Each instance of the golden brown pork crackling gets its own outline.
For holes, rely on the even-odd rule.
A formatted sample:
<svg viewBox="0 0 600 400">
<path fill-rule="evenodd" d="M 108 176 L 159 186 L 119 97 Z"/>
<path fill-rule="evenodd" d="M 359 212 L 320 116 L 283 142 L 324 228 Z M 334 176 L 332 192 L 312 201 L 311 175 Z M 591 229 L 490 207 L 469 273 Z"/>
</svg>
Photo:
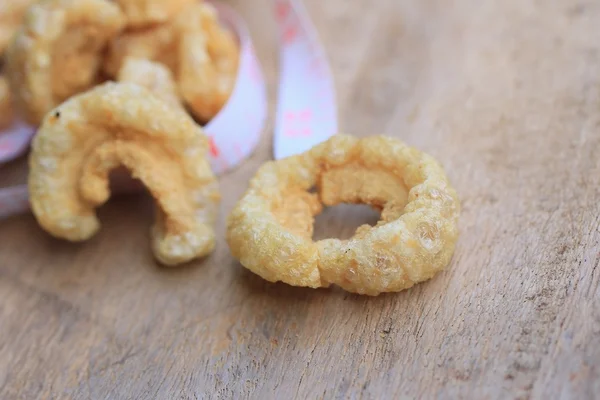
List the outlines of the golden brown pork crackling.
<svg viewBox="0 0 600 400">
<path fill-rule="evenodd" d="M 186 5 L 170 20 L 141 29 L 129 28 L 111 40 L 102 70 L 110 77 L 115 77 L 127 57 L 143 58 L 163 64 L 171 70 L 178 88 L 178 94 L 194 117 L 202 124 L 206 124 L 219 113 L 228 101 L 235 86 L 240 59 L 240 47 L 234 34 L 219 21 L 217 10 L 210 4 L 195 1 Z"/>
<path fill-rule="evenodd" d="M 128 25 L 137 28 L 150 26 L 168 21 L 180 12 L 187 6 L 201 1 L 199 0 L 115 0 L 126 14 L 128 21 Z"/>
<path fill-rule="evenodd" d="M 4 76 L 0 76 L 0 130 L 6 129 L 11 126 L 14 120 L 14 113 L 13 106 L 12 97 L 8 83 Z"/>
<path fill-rule="evenodd" d="M 8 46 L 19 26 L 28 8 L 35 0 L 2 0 L 0 3 L 0 55 L 2 55 Z"/>
<path fill-rule="evenodd" d="M 30 156 L 29 187 L 32 210 L 40 226 L 55 237 L 73 241 L 83 241 L 93 236 L 101 228 L 94 209 L 106 202 L 110 196 L 109 172 L 123 165 L 136 178 L 144 184 L 157 203 L 156 221 L 152 229 L 152 246 L 155 256 L 162 264 L 173 266 L 207 255 L 213 251 L 215 244 L 213 225 L 216 219 L 220 197 L 217 181 L 208 161 L 208 141 L 202 130 L 185 111 L 169 104 L 139 84 L 107 82 L 79 95 L 74 96 L 47 114 L 33 142 Z"/>
<path fill-rule="evenodd" d="M 271 282 L 281 281 L 291 285 L 315 288 L 337 285 L 348 291 L 368 295 L 400 291 L 431 278 L 451 261 L 458 235 L 457 223 L 460 207 L 457 196 L 440 164 L 432 157 L 390 137 L 374 136 L 360 139 L 340 134 L 302 154 L 267 163 L 261 167 L 250 182 L 248 189 L 227 218 L 227 241 L 233 255 L 245 267 Z M 381 211 L 381 218 L 375 227 L 365 225 L 358 228 L 349 240 L 327 239 L 316 242 L 312 240 L 314 216 L 321 212 L 322 204 L 329 206 L 339 203 L 364 203 Z M 315 186 L 318 193 L 308 192 Z"/>
<path fill-rule="evenodd" d="M 160 63 L 144 59 L 140 59 L 132 57 L 127 57 L 117 75 L 117 81 L 133 83 L 137 84 L 148 89 L 154 94 L 171 105 L 178 108 L 183 109 L 183 105 L 178 96 L 176 84 L 170 70 Z"/>
<path fill-rule="evenodd" d="M 15 100 L 16 108 L 29 124 L 38 125 L 46 113 L 73 95 L 87 90 L 100 82 L 99 72 L 101 68 L 103 53 L 110 39 L 119 33 L 125 27 L 125 18 L 117 5 L 107 0 L 46 0 L 36 2 L 27 10 L 24 19 L 6 53 L 6 72 Z"/>
</svg>

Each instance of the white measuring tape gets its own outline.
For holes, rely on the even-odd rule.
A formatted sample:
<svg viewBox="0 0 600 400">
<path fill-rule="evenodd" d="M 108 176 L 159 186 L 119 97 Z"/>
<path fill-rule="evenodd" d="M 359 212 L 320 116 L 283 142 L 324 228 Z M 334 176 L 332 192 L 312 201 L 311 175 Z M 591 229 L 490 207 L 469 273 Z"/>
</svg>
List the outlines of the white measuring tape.
<svg viewBox="0 0 600 400">
<path fill-rule="evenodd" d="M 280 47 L 280 76 L 274 136 L 274 157 L 278 159 L 302 152 L 327 139 L 337 132 L 337 110 L 334 84 L 325 53 L 301 0 L 273 0 L 274 15 L 277 23 Z M 215 174 L 220 175 L 237 166 L 251 155 L 259 142 L 268 114 L 268 107 L 265 80 L 250 35 L 243 19 L 229 7 L 221 3 L 214 3 L 221 21 L 236 34 L 240 44 L 241 56 L 236 85 L 226 105 L 203 129 L 210 139 L 210 161 Z M 0 133 L 0 165 L 13 160 L 26 153 L 36 129 L 17 120 L 11 128 Z M 0 189 L 0 218 L 29 211 L 27 185 Z"/>
</svg>

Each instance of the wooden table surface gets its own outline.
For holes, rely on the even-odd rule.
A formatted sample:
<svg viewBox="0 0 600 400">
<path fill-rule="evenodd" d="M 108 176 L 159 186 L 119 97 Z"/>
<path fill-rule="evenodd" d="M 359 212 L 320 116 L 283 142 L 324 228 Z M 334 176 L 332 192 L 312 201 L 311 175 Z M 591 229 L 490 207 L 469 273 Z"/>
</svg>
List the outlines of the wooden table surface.
<svg viewBox="0 0 600 400">
<path fill-rule="evenodd" d="M 375 398 L 392 397 L 589 399 L 600 396 L 600 45 L 599 1 L 385 0 L 311 0 L 306 3 L 328 51 L 336 78 L 342 131 L 360 136 L 378 133 L 393 135 L 437 157 L 444 165 L 462 200 L 461 235 L 452 265 L 433 279 L 404 292 L 371 298 L 352 295 L 336 289 L 312 290 L 267 283 L 241 267 L 230 255 L 224 238 L 224 220 L 259 165 L 271 157 L 272 121 L 266 129 L 259 150 L 241 168 L 221 178 L 223 200 L 217 251 L 207 259 L 176 270 L 157 267 L 148 248 L 153 202 L 143 195 L 113 199 L 99 211 L 104 226 L 98 236 L 83 244 L 69 244 L 48 237 L 29 214 L 0 222 L 0 395 L 1 399 L 65 398 L 102 399 L 289 398 Z M 268 0 L 230 1 L 247 18 L 268 77 L 271 100 L 275 95 L 278 59 Z M 327 210 L 316 222 L 316 237 L 348 237 L 356 226 L 375 217 L 359 206 L 339 206 Z M 25 181 L 24 160 L 3 168 L 0 183 L 5 185 Z"/>
</svg>

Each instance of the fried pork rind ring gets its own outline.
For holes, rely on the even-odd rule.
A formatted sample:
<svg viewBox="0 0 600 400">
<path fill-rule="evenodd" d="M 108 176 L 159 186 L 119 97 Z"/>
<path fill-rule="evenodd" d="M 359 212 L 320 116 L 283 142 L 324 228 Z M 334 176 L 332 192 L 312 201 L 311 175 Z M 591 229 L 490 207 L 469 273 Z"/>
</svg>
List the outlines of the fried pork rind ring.
<svg viewBox="0 0 600 400">
<path fill-rule="evenodd" d="M 104 50 L 109 40 L 125 27 L 125 18 L 117 5 L 107 0 L 43 0 L 33 4 L 28 10 L 23 22 L 7 51 L 7 73 L 17 108 L 31 125 L 38 125 L 46 113 L 73 95 L 82 92 L 99 83 L 98 77 Z"/>
<path fill-rule="evenodd" d="M 168 68 L 158 63 L 143 59 L 138 59 L 128 56 L 119 72 L 117 78 L 118 82 L 128 82 L 140 85 L 148 89 L 154 94 L 171 105 L 183 109 L 183 107 L 177 93 L 177 88 L 172 75 Z"/>
<path fill-rule="evenodd" d="M 46 116 L 33 142 L 30 160 L 29 187 L 32 210 L 39 224 L 52 235 L 72 241 L 83 241 L 94 235 L 100 226 L 94 210 L 109 199 L 109 172 L 122 165 L 145 185 L 157 202 L 157 219 L 152 229 L 152 246 L 155 256 L 163 265 L 174 266 L 209 254 L 215 246 L 214 224 L 220 199 L 218 185 L 207 158 L 208 141 L 201 128 L 182 110 L 172 107 L 137 84 L 107 82 L 69 99 Z"/>
<path fill-rule="evenodd" d="M 22 21 L 24 15 L 27 9 L 35 0 L 2 0 L 0 3 L 0 54 L 3 54 Z"/>
<path fill-rule="evenodd" d="M 4 76 L 0 76 L 0 130 L 8 128 L 13 123 L 14 117 L 14 113 L 13 109 L 12 98 L 8 84 Z"/>
<path fill-rule="evenodd" d="M 194 2 L 198 2 L 200 0 L 116 0 L 123 10 L 127 17 L 129 26 L 138 28 L 165 22 L 170 20 L 186 6 Z"/>
<path fill-rule="evenodd" d="M 184 10 L 176 22 L 177 28 L 180 36 L 179 43 L 179 57 L 177 79 L 181 95 L 195 116 L 202 122 L 206 122 L 213 118 L 227 102 L 236 82 L 236 76 L 239 63 L 239 47 L 233 35 L 219 24 L 217 12 L 213 7 L 207 4 L 195 4 Z"/>
<path fill-rule="evenodd" d="M 245 194 L 228 217 L 227 240 L 233 254 L 244 266 L 268 281 L 315 288 L 337 285 L 348 291 L 368 295 L 400 291 L 432 277 L 450 262 L 458 235 L 457 222 L 460 206 L 455 191 L 450 185 L 443 169 L 432 157 L 407 146 L 398 140 L 382 136 L 376 136 L 359 139 L 344 135 L 338 135 L 302 154 L 265 164 L 258 171 Z M 350 240 L 329 239 L 312 242 L 312 219 L 321 209 L 321 202 L 326 205 L 342 203 L 366 203 L 381 211 L 381 219 L 375 227 L 361 226 Z M 315 186 L 318 192 L 314 194 L 308 191 Z"/>
</svg>

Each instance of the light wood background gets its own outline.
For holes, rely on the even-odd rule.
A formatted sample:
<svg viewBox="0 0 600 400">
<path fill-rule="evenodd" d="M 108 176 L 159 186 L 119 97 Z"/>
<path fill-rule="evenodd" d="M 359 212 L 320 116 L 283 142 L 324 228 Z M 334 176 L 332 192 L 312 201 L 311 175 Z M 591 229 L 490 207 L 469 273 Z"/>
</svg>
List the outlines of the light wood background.
<svg viewBox="0 0 600 400">
<path fill-rule="evenodd" d="M 29 214 L 0 222 L 0 397 L 4 399 L 62 398 L 103 399 L 288 398 L 475 398 L 591 399 L 600 397 L 600 283 L 600 2 L 560 0 L 379 0 L 306 0 L 330 56 L 338 90 L 342 130 L 357 135 L 380 133 L 394 135 L 442 160 L 462 200 L 461 237 L 451 266 L 432 280 L 402 293 L 371 298 L 350 295 L 339 290 L 312 290 L 267 283 L 248 272 L 233 260 L 223 239 L 224 219 L 259 165 L 271 157 L 271 124 L 267 127 L 259 151 L 239 169 L 221 178 L 224 197 L 217 250 L 210 258 L 181 269 L 167 270 L 156 266 L 149 249 L 148 231 L 152 220 L 152 202 L 143 195 L 114 199 L 99 211 L 104 229 L 86 244 L 72 245 L 48 237 Z M 248 20 L 274 95 L 277 75 L 275 36 L 268 0 L 230 1 Z M 359 207 L 342 206 L 330 209 L 318 219 L 316 237 L 347 237 L 357 225 L 374 218 Z M 2 169 L 2 185 L 24 181 L 24 160 Z"/>
</svg>

